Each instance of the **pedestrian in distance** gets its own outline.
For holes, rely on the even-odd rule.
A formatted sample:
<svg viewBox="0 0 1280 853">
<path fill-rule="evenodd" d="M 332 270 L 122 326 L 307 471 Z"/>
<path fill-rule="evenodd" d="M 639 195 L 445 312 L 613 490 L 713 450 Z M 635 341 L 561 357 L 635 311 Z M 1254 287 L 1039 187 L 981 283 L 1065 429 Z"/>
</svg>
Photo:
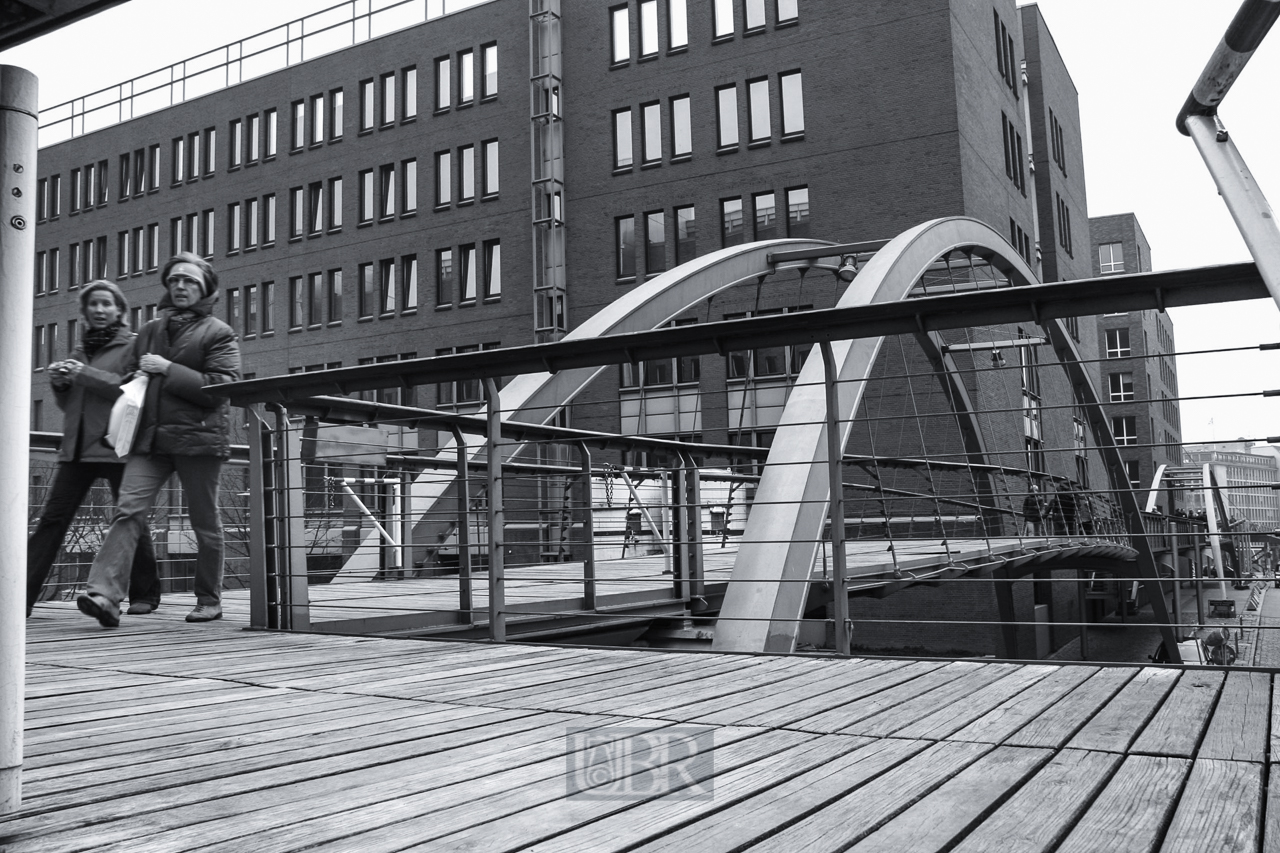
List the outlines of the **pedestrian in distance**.
<svg viewBox="0 0 1280 853">
<path fill-rule="evenodd" d="M 78 295 L 85 326 L 81 340 L 68 359 L 48 365 L 47 372 L 57 405 L 65 415 L 57 468 L 41 511 L 40 520 L 27 543 L 27 616 L 31 614 L 77 512 L 96 479 L 105 479 L 117 501 L 126 461 L 105 441 L 112 406 L 118 395 L 132 353 L 135 334 L 127 325 L 128 301 L 116 284 L 100 280 L 84 285 Z M 148 614 L 158 606 L 162 595 L 150 529 L 144 520 L 130 566 L 129 613 Z"/>
<path fill-rule="evenodd" d="M 1022 510 L 1024 525 L 1023 535 L 1031 537 L 1044 535 L 1043 524 L 1044 508 L 1038 485 L 1033 482 L 1029 484 L 1029 491 L 1023 502 Z"/>
<path fill-rule="evenodd" d="M 141 328 L 134 346 L 131 366 L 151 376 L 134 440 L 126 465 L 117 508 L 102 548 L 92 564 L 86 592 L 77 598 L 78 608 L 105 627 L 117 627 L 126 573 L 144 524 L 164 483 L 175 472 L 182 483 L 198 548 L 194 582 L 197 605 L 186 617 L 187 622 L 208 622 L 222 617 L 223 535 L 218 499 L 221 466 L 230 454 L 230 404 L 226 398 L 210 395 L 204 387 L 239 380 L 241 363 L 237 338 L 230 326 L 213 316 L 219 278 L 211 265 L 201 257 L 185 252 L 176 255 L 163 266 L 161 279 L 166 291 L 159 304 L 159 316 Z"/>
</svg>

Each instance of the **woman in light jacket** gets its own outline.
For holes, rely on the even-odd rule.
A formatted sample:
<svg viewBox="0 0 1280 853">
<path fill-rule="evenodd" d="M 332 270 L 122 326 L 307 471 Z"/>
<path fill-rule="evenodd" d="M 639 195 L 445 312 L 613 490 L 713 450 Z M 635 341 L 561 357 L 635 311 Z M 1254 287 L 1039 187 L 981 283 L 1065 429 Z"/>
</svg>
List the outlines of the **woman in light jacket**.
<svg viewBox="0 0 1280 853">
<path fill-rule="evenodd" d="M 186 617 L 188 622 L 206 622 L 221 618 L 221 590 L 223 571 L 223 535 L 218 498 L 221 467 L 230 454 L 230 404 L 226 398 L 209 395 L 204 387 L 238 380 L 240 375 L 240 355 L 236 336 L 228 325 L 213 315 L 219 281 L 213 267 L 201 257 L 183 252 L 167 261 L 161 275 L 166 291 L 159 304 L 160 315 L 141 329 L 134 345 L 131 365 L 151 376 L 125 472 L 115 517 L 91 569 L 86 593 L 76 598 L 79 609 L 106 627 L 116 627 L 133 551 L 160 490 L 173 472 L 180 477 L 198 547 L 194 583 L 197 605 Z"/>
<path fill-rule="evenodd" d="M 27 549 L 27 613 L 29 617 L 77 512 L 96 479 L 105 479 L 117 501 L 125 463 L 105 441 L 113 401 L 119 396 L 122 376 L 128 370 L 135 334 L 127 327 L 128 301 L 116 284 L 100 280 L 84 285 L 79 296 L 85 330 L 80 343 L 67 360 L 50 364 L 47 370 L 57 405 L 64 411 L 63 437 L 56 471 L 45 500 L 39 523 L 29 539 Z M 144 524 L 131 564 L 129 613 L 148 614 L 160 604 L 160 586 L 150 529 Z"/>
</svg>

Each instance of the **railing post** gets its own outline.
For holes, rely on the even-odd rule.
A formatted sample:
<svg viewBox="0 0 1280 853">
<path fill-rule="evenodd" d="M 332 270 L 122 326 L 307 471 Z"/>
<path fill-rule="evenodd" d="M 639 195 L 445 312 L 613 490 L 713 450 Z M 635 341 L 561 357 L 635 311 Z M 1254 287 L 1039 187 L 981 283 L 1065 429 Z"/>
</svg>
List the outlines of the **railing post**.
<svg viewBox="0 0 1280 853">
<path fill-rule="evenodd" d="M 594 553 L 594 522 L 591 459 L 590 450 L 585 442 L 578 442 L 580 454 L 584 495 L 583 533 L 586 546 L 583 563 L 584 609 L 594 610 L 596 606 L 596 583 Z"/>
<path fill-rule="evenodd" d="M 255 628 L 269 628 L 269 587 L 268 567 L 273 543 L 268 541 L 270 535 L 267 504 L 272 499 L 268 455 L 271 440 L 270 429 L 259 413 L 257 406 L 247 408 L 249 419 L 248 432 L 250 459 L 249 474 L 249 502 L 250 528 L 248 532 L 250 567 L 250 625 Z"/>
<path fill-rule="evenodd" d="M 830 342 L 824 341 L 819 345 L 823 361 L 826 399 L 826 413 L 827 462 L 829 477 L 830 497 L 829 501 L 830 535 L 832 546 L 832 584 L 835 649 L 838 655 L 849 655 L 851 645 L 848 598 L 846 582 L 847 574 L 845 543 L 845 517 L 842 467 L 843 449 L 840 438 L 837 374 L 833 351 Z"/>
<path fill-rule="evenodd" d="M 469 511 L 470 501 L 468 450 L 463 434 L 457 426 L 450 427 L 455 441 L 458 488 L 457 524 L 457 544 L 459 559 L 459 608 L 466 616 L 468 624 L 474 624 L 473 601 L 472 554 L 469 535 L 470 531 Z"/>
<path fill-rule="evenodd" d="M 287 410 L 282 406 L 276 406 L 276 479 L 280 513 L 277 519 L 277 549 L 286 555 L 278 581 L 279 608 L 278 627 L 283 630 L 306 631 L 310 629 L 304 514 L 305 508 L 301 456 L 302 433 L 289 424 Z"/>
<path fill-rule="evenodd" d="M 486 377 L 484 381 L 488 427 L 488 470 L 489 492 L 488 500 L 489 582 L 488 604 L 490 628 L 490 638 L 496 642 L 506 642 L 505 597 L 504 535 L 503 480 L 501 448 L 501 420 L 500 393 L 495 379 Z"/>
<path fill-rule="evenodd" d="M 0 308 L 0 360 L 0 389 L 9 403 L 3 407 L 1 434 L 9 437 L 0 444 L 0 494 L 4 494 L 0 524 L 0 538 L 5 544 L 5 568 L 0 572 L 0 686 L 0 814 L 16 811 L 22 804 L 22 784 L 25 669 L 25 612 L 26 590 L 25 561 L 13 557 L 25 554 L 28 528 L 30 378 L 33 299 L 34 236 L 37 152 L 37 77 L 23 68 L 0 65 L 0 172 L 0 285 L 4 293 Z"/>
</svg>

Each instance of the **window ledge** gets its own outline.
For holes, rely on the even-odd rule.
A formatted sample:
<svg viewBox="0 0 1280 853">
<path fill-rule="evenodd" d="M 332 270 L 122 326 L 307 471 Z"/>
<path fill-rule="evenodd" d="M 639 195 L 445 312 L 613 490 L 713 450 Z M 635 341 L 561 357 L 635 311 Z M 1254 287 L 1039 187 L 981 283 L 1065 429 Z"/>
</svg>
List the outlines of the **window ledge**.
<svg viewBox="0 0 1280 853">
<path fill-rule="evenodd" d="M 662 166 L 663 162 L 660 160 L 650 161 L 652 162 L 642 163 L 640 167 L 641 171 L 651 170 Z"/>
<path fill-rule="evenodd" d="M 501 294 L 487 297 L 483 301 L 484 304 L 493 304 L 501 302 Z"/>
<path fill-rule="evenodd" d="M 682 46 L 669 48 L 666 55 L 670 56 L 682 54 L 688 52 L 688 48 L 687 44 Z"/>
<path fill-rule="evenodd" d="M 617 167 L 612 170 L 612 174 L 616 176 L 627 174 L 631 173 L 633 170 L 633 166 L 627 166 L 625 167 Z"/>
<path fill-rule="evenodd" d="M 772 139 L 762 139 L 749 142 L 747 146 L 748 150 L 751 150 L 770 147 L 772 143 Z"/>
<path fill-rule="evenodd" d="M 734 33 L 713 38 L 711 43 L 715 45 L 728 43 L 733 41 L 735 37 Z"/>
<path fill-rule="evenodd" d="M 721 147 L 716 150 L 716 155 L 721 156 L 738 153 L 740 149 L 740 145 L 734 144 L 736 145 Z"/>
<path fill-rule="evenodd" d="M 477 303 L 475 299 L 462 300 L 464 301 L 459 302 L 458 307 L 461 308 L 475 307 Z"/>
<path fill-rule="evenodd" d="M 683 154 L 672 157 L 669 161 L 671 164 L 675 164 L 689 162 L 691 161 L 693 157 L 692 152 L 687 154 Z"/>
<path fill-rule="evenodd" d="M 437 312 L 442 311 L 452 310 L 454 306 L 451 304 L 438 304 L 434 307 Z"/>
<path fill-rule="evenodd" d="M 450 209 L 452 205 L 449 202 L 444 204 L 438 204 L 433 208 L 433 212 L 442 212 L 446 211 Z"/>
<path fill-rule="evenodd" d="M 765 34 L 766 30 L 765 24 L 748 29 L 743 32 L 743 38 Z"/>
<path fill-rule="evenodd" d="M 472 206 L 475 202 L 474 197 L 458 201 L 456 207 L 463 207 Z"/>
<path fill-rule="evenodd" d="M 799 26 L 799 18 L 794 18 L 783 21 L 778 21 L 775 26 L 775 30 L 780 29 L 784 29 Z"/>
<path fill-rule="evenodd" d="M 652 62 L 659 58 L 659 53 L 655 52 L 650 54 L 644 55 L 637 59 L 637 64 L 642 64 Z"/>
<path fill-rule="evenodd" d="M 623 69 L 629 67 L 631 63 L 629 59 L 624 61 L 615 61 L 610 63 L 607 70 L 613 71 Z"/>
<path fill-rule="evenodd" d="M 451 111 L 451 107 L 438 107 L 433 110 L 432 116 L 442 116 L 447 114 Z"/>
<path fill-rule="evenodd" d="M 803 141 L 805 137 L 804 131 L 801 131 L 783 135 L 780 139 L 780 142 L 784 144 L 801 141 Z"/>
<path fill-rule="evenodd" d="M 411 219 L 416 218 L 417 212 L 416 207 L 415 209 L 406 211 L 399 214 L 399 219 Z"/>
<path fill-rule="evenodd" d="M 482 203 L 495 201 L 499 199 L 499 193 L 490 193 L 492 194 L 487 194 L 481 197 L 481 201 Z"/>
<path fill-rule="evenodd" d="M 371 316 L 358 317 L 357 322 L 360 323 L 368 323 L 372 322 L 375 318 Z"/>
<path fill-rule="evenodd" d="M 620 277 L 616 279 L 615 284 L 620 285 L 628 285 L 635 284 L 637 280 L 635 276 L 628 276 L 626 277 Z"/>
<path fill-rule="evenodd" d="M 337 320 L 335 321 L 331 321 L 326 324 L 329 328 L 336 327 L 343 325 L 341 320 Z"/>
<path fill-rule="evenodd" d="M 480 99 L 480 103 L 491 103 L 497 101 L 497 94 L 492 94 L 490 95 L 485 95 Z"/>
<path fill-rule="evenodd" d="M 359 229 L 372 227 L 374 223 L 373 220 L 364 220 L 366 221 L 359 222 L 356 227 Z"/>
<path fill-rule="evenodd" d="M 417 119 L 416 112 L 414 115 L 401 118 L 399 123 L 402 125 L 415 123 Z"/>
</svg>

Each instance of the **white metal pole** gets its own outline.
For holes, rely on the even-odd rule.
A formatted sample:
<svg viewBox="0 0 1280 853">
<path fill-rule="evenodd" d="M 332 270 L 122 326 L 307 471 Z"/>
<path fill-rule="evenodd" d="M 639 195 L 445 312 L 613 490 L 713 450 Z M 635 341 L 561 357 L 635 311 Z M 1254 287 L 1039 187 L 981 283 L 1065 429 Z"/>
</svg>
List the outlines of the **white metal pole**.
<svg viewBox="0 0 1280 853">
<path fill-rule="evenodd" d="M 30 399 L 36 169 L 37 137 L 37 77 L 26 69 L 0 65 L 0 248 L 0 366 L 0 398 L 9 402 L 0 409 L 0 434 L 9 437 L 0 442 L 0 539 L 5 555 L 25 555 L 28 519 Z M 21 776 L 24 717 L 26 559 L 6 559 L 0 568 L 0 814 L 16 811 L 22 802 Z"/>
</svg>

